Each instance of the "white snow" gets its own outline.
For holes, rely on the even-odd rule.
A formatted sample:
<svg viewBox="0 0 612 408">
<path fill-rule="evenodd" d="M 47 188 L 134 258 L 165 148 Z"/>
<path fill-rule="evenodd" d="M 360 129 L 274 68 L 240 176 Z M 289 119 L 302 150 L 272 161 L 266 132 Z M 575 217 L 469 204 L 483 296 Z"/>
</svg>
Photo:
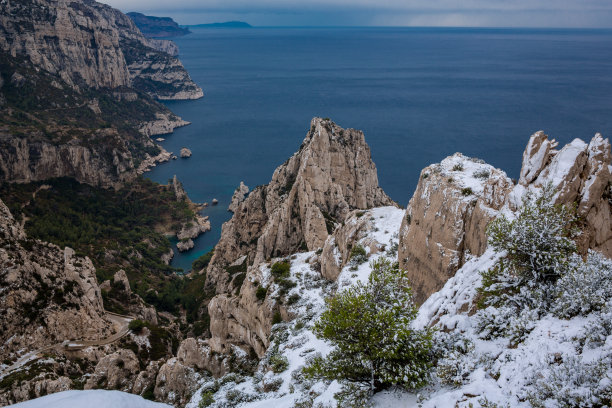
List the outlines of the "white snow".
<svg viewBox="0 0 612 408">
<path fill-rule="evenodd" d="M 173 408 L 169 405 L 146 400 L 140 396 L 118 391 L 96 390 L 77 391 L 73 390 L 56 393 L 13 405 L 10 407 L 21 408 L 82 408 L 86 407 L 99 408 Z"/>
<path fill-rule="evenodd" d="M 586 154 L 588 146 L 585 142 L 579 139 L 574 139 L 572 142 L 564 146 L 554 157 L 551 163 L 544 172 L 541 173 L 536 180 L 535 185 L 545 185 L 547 182 L 551 182 L 555 188 L 562 189 L 561 185 L 566 178 L 570 171 L 576 164 L 580 162 L 577 157 L 582 154 Z"/>
<path fill-rule="evenodd" d="M 493 174 L 496 169 L 492 166 L 478 159 L 471 158 L 459 153 L 455 154 L 443 160 L 440 164 L 441 173 L 446 177 L 452 177 L 454 183 L 463 188 L 470 188 L 474 194 L 479 195 L 483 194 L 484 188 L 484 184 L 482 179 L 475 176 L 482 172 Z"/>
<path fill-rule="evenodd" d="M 309 263 L 312 257 L 316 256 L 315 252 L 299 253 L 291 256 L 291 278 L 298 284 L 287 295 L 299 294 L 299 301 L 289 307 L 289 311 L 298 318 L 290 322 L 276 325 L 274 329 L 285 328 L 288 337 L 278 344 L 278 354 L 287 358 L 288 368 L 283 372 L 276 374 L 271 371 L 265 371 L 266 357 L 254 377 L 238 384 L 232 383 L 222 386 L 214 395 L 215 403 L 210 407 L 220 407 L 227 401 L 226 394 L 228 390 L 236 390 L 249 395 L 257 400 L 239 404 L 240 407 L 257 408 L 271 407 L 278 408 L 292 408 L 296 401 L 312 396 L 314 405 L 335 406 L 334 394 L 340 391 L 340 385 L 336 382 L 327 383 L 319 382 L 304 388 L 291 377 L 300 372 L 308 359 L 318 354 L 325 355 L 331 351 L 331 345 L 317 338 L 311 330 L 313 325 L 325 308 L 325 298 L 331 296 L 334 292 L 357 282 L 367 280 L 371 271 L 369 263 L 382 256 L 391 257 L 387 251 L 392 250 L 393 244 L 398 244 L 398 234 L 405 211 L 394 207 L 381 207 L 366 211 L 361 217 L 369 217 L 369 228 L 361 241 L 378 242 L 379 253 L 370 254 L 369 261 L 358 266 L 356 270 L 350 270 L 351 265 L 347 265 L 341 272 L 336 284 L 326 281 Z M 278 390 L 265 393 L 259 388 L 262 382 L 268 384 L 277 381 L 283 381 Z M 201 391 L 211 384 L 206 382 L 194 395 L 186 408 L 197 408 Z M 262 266 L 260 270 L 263 284 L 272 283 L 268 266 Z M 272 351 L 276 342 L 271 343 L 268 353 Z"/>
</svg>

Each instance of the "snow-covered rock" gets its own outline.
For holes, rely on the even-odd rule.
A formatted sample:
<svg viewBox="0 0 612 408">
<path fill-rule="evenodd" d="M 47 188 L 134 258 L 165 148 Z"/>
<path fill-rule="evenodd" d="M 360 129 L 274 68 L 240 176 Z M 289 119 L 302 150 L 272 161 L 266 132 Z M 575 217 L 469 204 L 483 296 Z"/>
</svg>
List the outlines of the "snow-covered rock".
<svg viewBox="0 0 612 408">
<path fill-rule="evenodd" d="M 98 390 L 74 391 L 61 392 L 13 405 L 16 408 L 80 408 L 84 407 L 107 408 L 173 408 L 169 405 L 147 400 L 140 396 L 117 391 Z"/>
</svg>

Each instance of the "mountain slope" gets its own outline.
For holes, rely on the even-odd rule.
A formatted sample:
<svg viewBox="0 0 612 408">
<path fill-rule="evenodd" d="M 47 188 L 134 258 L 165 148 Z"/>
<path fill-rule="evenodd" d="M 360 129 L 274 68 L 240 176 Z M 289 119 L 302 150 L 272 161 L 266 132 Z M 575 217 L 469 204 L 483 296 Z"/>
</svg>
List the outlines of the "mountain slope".
<svg viewBox="0 0 612 408">
<path fill-rule="evenodd" d="M 174 128 L 187 124 L 154 99 L 194 99 L 202 96 L 202 91 L 191 79 L 179 60 L 172 56 L 154 49 L 129 18 L 111 7 L 91 1 L 33 0 L 26 2 L 3 2 L 0 6 L 0 181 L 25 182 L 53 177 L 69 176 L 86 183 L 108 187 L 118 187 L 156 163 L 169 159 L 170 155 L 150 140 L 151 135 L 171 132 Z"/>
</svg>

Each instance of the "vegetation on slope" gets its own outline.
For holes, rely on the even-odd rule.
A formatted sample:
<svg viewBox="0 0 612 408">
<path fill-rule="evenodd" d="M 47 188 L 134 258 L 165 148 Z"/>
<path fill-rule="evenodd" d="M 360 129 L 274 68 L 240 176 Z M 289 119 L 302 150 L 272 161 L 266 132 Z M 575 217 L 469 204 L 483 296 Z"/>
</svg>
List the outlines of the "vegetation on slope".
<svg viewBox="0 0 612 408">
<path fill-rule="evenodd" d="M 89 256 L 95 265 L 99 282 L 109 279 L 121 268 L 126 271 L 132 290 L 159 310 L 177 313 L 181 305 L 193 307 L 193 291 L 190 287 L 191 282 L 197 283 L 203 278 L 185 279 L 173 273 L 177 270 L 161 262 L 161 256 L 171 250 L 170 242 L 163 232 L 177 231 L 182 223 L 192 221 L 194 214 L 185 201 L 177 201 L 172 189 L 143 178 L 139 178 L 118 191 L 102 189 L 79 183 L 72 179 L 62 178 L 27 184 L 5 184 L 0 187 L 0 196 L 16 217 L 26 216 L 25 228 L 30 237 L 54 243 L 61 247 L 70 246 L 80 255 Z M 51 187 L 40 189 L 44 184 Z"/>
</svg>

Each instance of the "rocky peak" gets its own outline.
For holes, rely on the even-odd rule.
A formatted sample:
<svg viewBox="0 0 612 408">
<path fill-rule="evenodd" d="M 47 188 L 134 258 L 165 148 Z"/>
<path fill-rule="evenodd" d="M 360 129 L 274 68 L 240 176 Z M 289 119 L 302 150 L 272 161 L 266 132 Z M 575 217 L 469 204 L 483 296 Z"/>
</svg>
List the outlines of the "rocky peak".
<svg viewBox="0 0 612 408">
<path fill-rule="evenodd" d="M 241 181 L 239 187 L 237 187 L 233 194 L 230 204 L 228 207 L 228 211 L 235 212 L 238 207 L 240 203 L 244 201 L 249 192 L 249 188 L 245 185 L 243 181 Z"/>
<path fill-rule="evenodd" d="M 292 157 L 276 169 L 269 184 L 255 188 L 244 200 L 236 204 L 232 219 L 224 224 L 221 238 L 207 270 L 207 285 L 214 287 L 218 295 L 209 302 L 208 309 L 211 320 L 210 327 L 212 338 L 207 341 L 213 352 L 227 352 L 233 344 L 255 352 L 261 357 L 267 346 L 273 316 L 278 307 L 272 298 L 262 303 L 256 295 L 256 281 L 261 282 L 261 266 L 275 257 L 285 256 L 301 250 L 322 248 L 332 231 L 344 221 L 351 211 L 395 204 L 378 185 L 377 171 L 362 132 L 354 129 L 343 129 L 328 119 L 314 118 L 309 131 L 299 149 Z"/>
<path fill-rule="evenodd" d="M 496 169 L 480 160 L 467 157 L 457 153 L 436 164 L 429 166 L 422 171 L 416 190 L 408 205 L 401 227 L 398 254 L 400 265 L 408 271 L 413 286 L 416 302 L 421 303 L 432 293 L 440 289 L 444 284 L 464 263 L 468 254 L 479 255 L 484 252 L 487 242 L 485 231 L 487 224 L 502 206 L 506 196 L 513 186 L 512 182 L 503 171 Z"/>
<path fill-rule="evenodd" d="M 351 209 L 362 209 L 395 204 L 378 185 L 377 171 L 363 133 L 353 129 L 343 129 L 330 120 L 315 118 L 311 121 L 310 130 L 296 153 L 276 169 L 269 184 L 257 187 L 247 198 L 236 207 L 232 219 L 224 224 L 222 235 L 208 270 L 208 283 L 216 286 L 218 294 L 226 290 L 225 268 L 240 257 L 247 255 L 249 265 L 255 265 L 271 258 L 290 254 L 301 248 L 312 250 L 321 248 L 337 224 L 342 222 Z"/>
<path fill-rule="evenodd" d="M 583 220 L 583 232 L 579 244 L 584 252 L 588 248 L 599 251 L 612 258 L 612 213 L 610 188 L 612 184 L 610 142 L 598 133 L 588 144 L 577 139 L 558 150 L 556 140 L 549 140 L 547 135 L 540 131 L 531 136 L 524 153 L 519 182 L 515 186 L 503 172 L 479 161 L 456 154 L 423 170 L 416 191 L 409 204 L 400 231 L 399 260 L 401 267 L 407 270 L 414 287 L 416 302 L 421 303 L 431 294 L 439 290 L 472 255 L 480 256 L 487 247 L 486 225 L 502 211 L 512 212 L 517 209 L 525 192 L 550 183 L 558 190 L 556 201 L 560 204 L 577 205 L 578 214 Z"/>
</svg>

